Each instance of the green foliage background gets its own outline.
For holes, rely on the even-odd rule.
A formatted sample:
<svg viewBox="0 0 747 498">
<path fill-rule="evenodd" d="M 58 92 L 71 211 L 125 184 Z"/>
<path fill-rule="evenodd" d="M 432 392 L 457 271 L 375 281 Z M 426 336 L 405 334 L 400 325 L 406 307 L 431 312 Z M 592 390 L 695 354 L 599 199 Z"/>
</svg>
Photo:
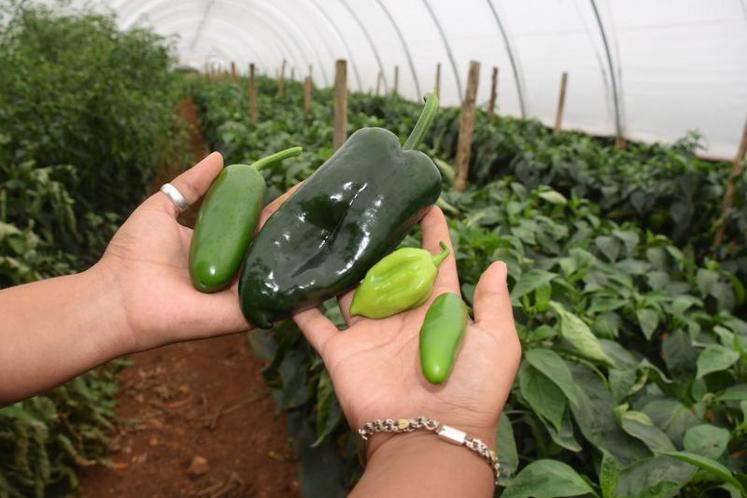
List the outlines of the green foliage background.
<svg viewBox="0 0 747 498">
<path fill-rule="evenodd" d="M 500 259 L 508 263 L 515 314 L 525 356 L 500 424 L 497 446 L 504 473 L 497 495 L 508 497 L 602 496 L 606 497 L 739 496 L 744 492 L 747 419 L 747 324 L 739 316 L 744 316 L 745 290 L 734 270 L 744 271 L 744 204 L 728 215 L 729 249 L 710 247 L 714 228 L 720 222 L 719 203 L 729 164 L 704 162 L 696 157 L 697 138 L 692 134 L 673 146 L 630 144 L 625 150 L 614 149 L 608 141 L 568 132 L 556 137 L 537 122 L 501 117 L 489 122 L 484 113 L 478 113 L 469 190 L 461 195 L 444 188 L 444 198 L 456 208 L 448 216 L 464 295 L 469 302 L 478 276 L 491 260 Z M 288 413 L 288 434 L 297 440 L 302 463 L 301 484 L 305 496 L 343 496 L 358 474 L 356 440 L 345 423 L 324 366 L 291 322 L 282 322 L 272 330 L 250 333 L 249 342 L 260 357 L 270 362 L 264 373 L 280 409 Z M 236 86 L 225 80 L 193 81 L 191 90 L 200 106 L 203 126 L 211 145 L 225 153 L 228 162 L 246 162 L 286 146 L 305 145 L 304 155 L 266 172 L 273 196 L 310 174 L 331 154 L 331 92 L 316 90 L 310 120 L 303 121 L 300 86 L 286 83 L 286 95 L 276 98 L 274 81 L 260 77 L 260 123 L 253 127 L 246 118 L 246 81 Z M 397 98 L 350 94 L 350 131 L 363 126 L 385 126 L 404 138 L 410 133 L 420 106 Z M 458 129 L 458 110 L 442 109 L 423 149 L 447 163 L 453 157 Z M 324 303 L 328 314 L 343 325 L 334 303 Z M 418 238 L 410 235 L 404 244 L 418 244 Z"/>
<path fill-rule="evenodd" d="M 159 163 L 178 149 L 180 133 L 173 120 L 176 89 L 167 42 L 146 31 L 119 32 L 111 17 L 81 13 L 60 16 L 24 2 L 0 1 L 0 83 L 0 288 L 83 270 L 96 261 L 119 223 L 144 196 L 148 181 Z M 44 394 L 0 410 L 0 497 L 63 496 L 77 487 L 76 467 L 105 461 L 107 444 L 105 432 L 115 424 L 113 406 L 117 387 L 114 375 L 124 362 L 117 361 L 88 373 Z"/>
</svg>

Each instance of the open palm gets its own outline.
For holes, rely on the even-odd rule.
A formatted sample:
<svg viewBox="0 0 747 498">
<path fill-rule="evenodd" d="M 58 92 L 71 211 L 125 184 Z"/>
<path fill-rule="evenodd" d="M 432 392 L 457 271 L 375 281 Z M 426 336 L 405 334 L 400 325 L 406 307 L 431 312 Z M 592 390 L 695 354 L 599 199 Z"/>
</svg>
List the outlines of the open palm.
<svg viewBox="0 0 747 498">
<path fill-rule="evenodd" d="M 188 261 L 192 230 L 178 223 L 176 206 L 162 193 L 158 192 L 150 197 L 137 208 L 117 232 L 108 247 L 100 265 L 114 274 L 119 293 L 119 301 L 126 318 L 133 350 L 143 350 L 169 343 L 246 330 L 250 328 L 240 310 L 236 283 L 228 289 L 210 295 L 194 290 L 189 276 Z M 171 182 L 184 196 L 192 204 L 205 194 L 211 183 L 222 169 L 223 161 L 220 154 L 214 152 Z M 262 213 L 261 224 L 292 191 L 265 208 Z"/>
<path fill-rule="evenodd" d="M 443 292 L 460 293 L 453 251 L 440 266 L 433 293 L 427 303 L 413 310 L 380 320 L 373 320 L 348 316 L 352 292 L 340 298 L 340 307 L 350 328 L 342 332 L 315 308 L 296 314 L 294 318 L 306 337 L 320 354 L 329 372 L 341 406 L 352 428 L 358 428 L 368 421 L 379 418 L 406 418 L 424 415 L 467 430 L 479 430 L 496 427 L 500 411 L 508 395 L 520 358 L 520 346 L 515 331 L 511 306 L 506 285 L 506 266 L 502 263 L 494 263 L 483 274 L 475 290 L 474 299 L 475 321 L 469 323 L 462 349 L 449 379 L 443 384 L 436 386 L 427 382 L 420 371 L 418 345 L 420 328 L 429 303 Z M 448 228 L 440 208 L 433 207 L 422 220 L 423 247 L 433 253 L 439 252 L 439 241 L 449 242 Z"/>
</svg>

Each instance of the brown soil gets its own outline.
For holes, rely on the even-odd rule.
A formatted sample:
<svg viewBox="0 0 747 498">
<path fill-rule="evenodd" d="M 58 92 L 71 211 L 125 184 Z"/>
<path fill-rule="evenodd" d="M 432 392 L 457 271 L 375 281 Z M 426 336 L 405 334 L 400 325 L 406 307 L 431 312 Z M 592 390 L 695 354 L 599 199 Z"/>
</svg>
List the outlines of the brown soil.
<svg viewBox="0 0 747 498">
<path fill-rule="evenodd" d="M 121 425 L 112 437 L 111 465 L 90 467 L 81 472 L 81 497 L 88 498 L 135 497 L 139 498 L 196 497 L 202 498 L 277 497 L 300 497 L 295 458 L 285 436 L 285 418 L 275 415 L 275 406 L 261 377 L 261 364 L 251 356 L 245 333 L 206 340 L 186 342 L 131 356 L 132 365 L 119 375 L 120 391 L 118 398 L 117 415 Z M 199 129 L 194 102 L 183 100 L 176 109 L 190 125 L 190 143 L 195 160 L 205 157 L 207 147 Z M 154 187 L 171 178 L 167 167 L 154 182 Z M 183 216 L 186 223 L 194 222 L 194 211 Z"/>
</svg>

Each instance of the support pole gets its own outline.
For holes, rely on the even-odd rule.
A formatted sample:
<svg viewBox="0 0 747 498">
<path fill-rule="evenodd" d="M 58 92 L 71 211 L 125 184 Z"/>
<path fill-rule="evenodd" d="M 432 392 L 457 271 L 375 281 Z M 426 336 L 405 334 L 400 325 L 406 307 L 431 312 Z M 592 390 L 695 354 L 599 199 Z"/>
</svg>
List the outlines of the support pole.
<svg viewBox="0 0 747 498">
<path fill-rule="evenodd" d="M 286 63 L 286 59 L 283 59 L 282 62 L 278 79 L 277 84 L 277 90 L 276 97 L 282 96 L 284 89 L 284 82 Z"/>
<path fill-rule="evenodd" d="M 568 73 L 564 71 L 561 76 L 560 89 L 556 113 L 554 128 L 554 134 L 557 135 L 560 133 L 562 127 L 562 123 L 564 111 Z"/>
<path fill-rule="evenodd" d="M 347 137 L 347 65 L 345 59 L 336 60 L 335 86 L 334 125 L 334 133 L 333 148 L 336 150 L 344 143 Z"/>
<path fill-rule="evenodd" d="M 719 247 L 722 243 L 724 239 L 727 222 L 727 217 L 732 208 L 736 189 L 735 185 L 739 178 L 744 172 L 744 164 L 747 153 L 747 119 L 745 122 L 739 147 L 733 163 L 732 169 L 727 179 L 727 183 L 724 196 L 722 203 L 720 227 L 719 227 L 714 240 L 714 249 Z"/>
<path fill-rule="evenodd" d="M 376 90 L 375 95 L 378 96 L 380 95 L 381 84 L 383 77 L 383 72 L 380 70 L 378 73 L 376 86 Z"/>
<path fill-rule="evenodd" d="M 492 69 L 491 86 L 489 102 L 487 112 L 488 121 L 492 121 L 495 116 L 495 109 L 497 97 L 498 68 L 494 66 Z"/>
<path fill-rule="evenodd" d="M 440 100 L 440 95 L 441 73 L 441 63 L 437 63 L 436 68 L 435 80 L 434 91 L 436 97 Z"/>
<path fill-rule="evenodd" d="M 394 95 L 398 95 L 399 85 L 399 66 L 395 64 L 394 69 L 394 84 L 392 94 Z"/>
<path fill-rule="evenodd" d="M 238 78 L 237 79 L 237 74 L 236 65 L 234 61 L 231 61 L 231 78 L 233 83 L 236 83 Z"/>
<path fill-rule="evenodd" d="M 480 63 L 475 61 L 470 61 L 466 93 L 464 101 L 462 105 L 462 110 L 457 148 L 454 189 L 461 192 L 465 190 L 467 182 L 471 149 L 471 145 L 474 126 L 476 97 L 479 80 Z"/>
<path fill-rule="evenodd" d="M 250 123 L 257 125 L 257 88 L 255 72 L 255 64 L 251 63 L 249 67 L 248 93 L 249 107 L 249 111 Z"/>
<path fill-rule="evenodd" d="M 312 86 L 311 77 L 307 76 L 304 81 L 304 87 L 303 91 L 304 99 L 303 107 L 304 119 L 308 119 L 310 114 L 311 108 L 312 90 Z"/>
</svg>

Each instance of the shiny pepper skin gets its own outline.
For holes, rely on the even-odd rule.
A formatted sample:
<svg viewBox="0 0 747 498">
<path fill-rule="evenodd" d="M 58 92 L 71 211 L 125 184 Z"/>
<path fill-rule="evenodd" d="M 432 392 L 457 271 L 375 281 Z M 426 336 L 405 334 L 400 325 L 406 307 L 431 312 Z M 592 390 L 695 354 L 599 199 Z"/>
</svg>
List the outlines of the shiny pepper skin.
<svg viewBox="0 0 747 498">
<path fill-rule="evenodd" d="M 451 373 L 464 337 L 468 319 L 468 309 L 459 295 L 452 293 L 446 293 L 438 296 L 431 304 L 426 314 L 419 336 L 419 349 L 421 369 L 424 376 L 431 384 L 439 384 L 444 382 Z"/>
<path fill-rule="evenodd" d="M 384 257 L 369 270 L 354 295 L 350 310 L 351 315 L 358 315 L 370 318 L 384 318 L 420 306 L 430 297 L 438 270 L 438 266 L 449 254 L 449 248 L 441 241 L 442 252 L 435 256 L 426 250 L 417 248 L 401 248 Z"/>
</svg>

